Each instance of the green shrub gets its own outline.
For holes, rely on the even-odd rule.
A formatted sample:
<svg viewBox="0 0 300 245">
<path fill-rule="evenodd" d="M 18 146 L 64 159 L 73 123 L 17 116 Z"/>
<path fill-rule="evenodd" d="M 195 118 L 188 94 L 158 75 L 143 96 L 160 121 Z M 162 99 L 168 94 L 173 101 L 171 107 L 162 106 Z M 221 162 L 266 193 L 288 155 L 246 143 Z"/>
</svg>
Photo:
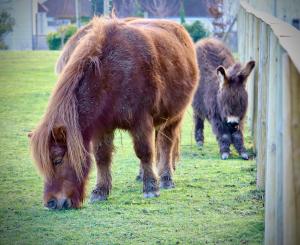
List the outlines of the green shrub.
<svg viewBox="0 0 300 245">
<path fill-rule="evenodd" d="M 74 25 L 65 25 L 67 26 L 63 26 L 59 28 L 58 32 L 59 32 L 61 36 L 64 36 L 64 43 L 66 43 L 71 36 L 77 31 L 77 27 Z"/>
<path fill-rule="evenodd" d="M 59 33 L 57 32 L 50 32 L 47 36 L 47 43 L 50 50 L 59 50 L 61 45 L 61 37 Z"/>
<path fill-rule="evenodd" d="M 183 25 L 187 31 L 188 31 L 194 42 L 196 42 L 201 39 L 209 36 L 210 34 L 209 30 L 207 30 L 201 22 L 197 20 L 191 24 L 183 23 Z"/>
<path fill-rule="evenodd" d="M 77 27 L 74 25 L 67 25 L 59 28 L 60 29 L 56 32 L 52 32 L 47 35 L 47 40 L 48 46 L 50 50 L 58 50 L 61 48 L 62 44 L 62 38 L 63 40 L 64 45 L 72 35 L 77 31 Z"/>
<path fill-rule="evenodd" d="M 0 49 L 7 49 L 7 45 L 4 43 L 4 39 L 5 35 L 13 30 L 13 27 L 15 23 L 14 19 L 12 18 L 8 12 L 2 11 L 0 14 Z"/>
</svg>

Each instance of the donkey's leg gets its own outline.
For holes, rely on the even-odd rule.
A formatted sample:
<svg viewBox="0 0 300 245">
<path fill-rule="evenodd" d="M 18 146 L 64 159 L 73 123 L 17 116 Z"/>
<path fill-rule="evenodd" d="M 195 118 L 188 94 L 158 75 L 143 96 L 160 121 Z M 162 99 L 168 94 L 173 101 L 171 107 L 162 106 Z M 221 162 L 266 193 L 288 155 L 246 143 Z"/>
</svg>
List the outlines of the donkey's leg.
<svg viewBox="0 0 300 245">
<path fill-rule="evenodd" d="M 131 131 L 132 137 L 133 137 L 134 147 L 137 156 L 140 160 L 140 164 L 143 174 L 143 187 L 144 197 L 148 198 L 155 197 L 159 196 L 159 189 L 158 178 L 155 170 L 154 161 L 154 151 L 155 153 L 154 144 L 154 137 L 153 133 L 154 129 L 151 119 L 146 119 Z"/>
<path fill-rule="evenodd" d="M 232 140 L 234 145 L 236 149 L 240 155 L 244 160 L 248 160 L 249 158 L 249 157 L 246 150 L 244 146 L 244 142 L 243 135 L 242 131 L 238 130 L 232 134 Z"/>
<path fill-rule="evenodd" d="M 178 126 L 178 132 L 176 133 L 176 137 L 174 145 L 172 152 L 172 163 L 173 169 L 175 172 L 176 168 L 176 164 L 178 163 L 180 156 L 180 129 Z"/>
<path fill-rule="evenodd" d="M 228 159 L 230 153 L 231 135 L 229 131 L 225 129 L 224 128 L 220 122 L 213 120 L 212 123 L 213 130 L 217 137 L 218 144 L 219 144 L 221 159 L 224 160 Z"/>
<path fill-rule="evenodd" d="M 160 180 L 160 187 L 165 189 L 174 188 L 174 184 L 172 178 L 174 166 L 173 160 L 174 148 L 175 146 L 176 148 L 176 142 L 178 139 L 179 129 L 180 125 L 180 121 L 177 121 L 177 122 L 162 128 L 159 132 L 158 135 L 158 144 L 160 155 L 159 163 L 158 164 Z"/>
<path fill-rule="evenodd" d="M 204 126 L 204 119 L 202 118 L 198 115 L 194 114 L 194 119 L 195 127 L 194 134 L 196 142 L 199 147 L 202 147 L 204 142 L 204 136 L 203 132 Z"/>
<path fill-rule="evenodd" d="M 220 137 L 219 135 L 218 141 L 220 149 L 221 159 L 224 160 L 228 159 L 228 158 L 230 154 L 230 150 L 231 138 L 230 134 L 226 133 L 223 133 Z"/>
<path fill-rule="evenodd" d="M 113 146 L 113 141 L 114 135 L 113 133 L 109 133 L 98 137 L 93 138 L 93 146 L 94 154 L 96 162 L 97 170 L 97 181 L 96 186 L 92 192 L 90 200 L 93 202 L 99 201 L 106 200 L 110 192 L 112 187 L 111 166 Z"/>
</svg>

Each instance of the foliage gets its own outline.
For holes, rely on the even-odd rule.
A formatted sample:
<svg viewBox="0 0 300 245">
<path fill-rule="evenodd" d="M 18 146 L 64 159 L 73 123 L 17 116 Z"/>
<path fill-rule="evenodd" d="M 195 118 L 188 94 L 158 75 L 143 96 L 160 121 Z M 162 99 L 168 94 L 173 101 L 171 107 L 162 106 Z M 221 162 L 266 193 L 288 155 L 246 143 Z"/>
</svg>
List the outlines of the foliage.
<svg viewBox="0 0 300 245">
<path fill-rule="evenodd" d="M 8 12 L 2 11 L 1 10 L 0 17 L 0 49 L 7 49 L 7 47 L 4 42 L 4 40 L 3 40 L 5 35 L 13 30 L 13 27 L 15 23 L 14 19 L 11 16 Z"/>
<path fill-rule="evenodd" d="M 0 244 L 198 244 L 262 244 L 264 219 L 262 193 L 256 191 L 255 180 L 256 166 L 254 160 L 242 161 L 233 148 L 233 157 L 226 161 L 220 160 L 218 146 L 209 124 L 205 124 L 205 146 L 199 151 L 192 139 L 193 124 L 191 110 L 186 114 L 182 127 L 181 159 L 174 176 L 176 188 L 171 190 L 162 190 L 159 198 L 145 200 L 142 196 L 142 183 L 134 181 L 138 170 L 139 162 L 134 153 L 131 139 L 127 133 L 117 131 L 115 135 L 115 144 L 114 163 L 112 167 L 113 181 L 112 193 L 108 200 L 98 204 L 91 204 L 86 200 L 81 210 L 52 211 L 45 210 L 42 203 L 43 182 L 31 160 L 28 150 L 28 142 L 27 133 L 34 128 L 43 114 L 56 79 L 53 68 L 59 52 L 51 51 L 33 51 L 12 52 L 0 52 L 0 129 L 0 233 Z M 94 166 L 90 175 L 87 190 L 88 198 L 96 180 L 96 170 Z M 249 131 L 245 133 L 245 141 L 247 149 L 252 147 Z"/>
<path fill-rule="evenodd" d="M 196 42 L 201 39 L 209 36 L 210 34 L 210 33 L 204 26 L 201 22 L 197 20 L 191 24 L 185 23 L 183 25 L 189 33 L 192 38 L 194 42 Z"/>
<path fill-rule="evenodd" d="M 104 11 L 103 7 L 104 5 L 104 1 L 102 0 L 91 0 L 91 10 L 94 16 L 95 15 L 102 15 Z"/>
<path fill-rule="evenodd" d="M 50 32 L 47 36 L 47 40 L 48 46 L 50 50 L 59 50 L 61 47 L 63 42 L 64 45 L 72 35 L 77 31 L 77 27 L 74 25 L 67 25 L 59 28 L 60 29 L 56 32 Z"/>
<path fill-rule="evenodd" d="M 51 32 L 47 34 L 47 40 L 48 48 L 51 50 L 59 50 L 61 46 L 61 37 L 59 33 L 57 32 Z"/>
</svg>

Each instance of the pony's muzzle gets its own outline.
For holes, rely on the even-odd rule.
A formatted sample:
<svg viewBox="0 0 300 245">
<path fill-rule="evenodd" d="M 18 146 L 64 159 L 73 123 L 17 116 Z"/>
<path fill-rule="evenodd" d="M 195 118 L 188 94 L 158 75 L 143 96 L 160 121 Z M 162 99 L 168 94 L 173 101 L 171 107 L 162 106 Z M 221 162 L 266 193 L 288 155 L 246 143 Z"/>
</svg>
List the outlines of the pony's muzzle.
<svg viewBox="0 0 300 245">
<path fill-rule="evenodd" d="M 52 210 L 56 209 L 60 210 L 58 209 L 67 209 L 71 208 L 72 204 L 71 206 L 71 200 L 66 198 L 64 198 L 59 200 L 55 199 L 52 199 L 45 204 L 45 207 Z"/>
</svg>

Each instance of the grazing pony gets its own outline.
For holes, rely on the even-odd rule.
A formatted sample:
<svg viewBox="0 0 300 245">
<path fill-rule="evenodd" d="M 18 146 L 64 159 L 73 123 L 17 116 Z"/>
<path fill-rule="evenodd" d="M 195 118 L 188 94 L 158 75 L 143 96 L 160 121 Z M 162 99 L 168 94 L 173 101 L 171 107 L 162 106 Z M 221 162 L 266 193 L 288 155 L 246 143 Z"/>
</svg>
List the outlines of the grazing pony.
<svg viewBox="0 0 300 245">
<path fill-rule="evenodd" d="M 230 145 L 233 144 L 242 158 L 248 160 L 248 155 L 244 146 L 243 133 L 243 124 L 247 108 L 248 100 L 247 92 L 245 87 L 247 78 L 255 66 L 255 61 L 250 61 L 244 67 L 239 63 L 235 62 L 230 50 L 221 42 L 213 38 L 208 38 L 200 40 L 196 45 L 196 49 L 201 78 L 196 92 L 192 104 L 194 112 L 195 130 L 195 139 L 198 145 L 202 146 L 204 142 L 204 138 L 203 131 L 205 118 L 207 118 L 211 124 L 219 144 L 221 157 L 224 160 L 228 158 L 230 153 Z"/>
<path fill-rule="evenodd" d="M 159 195 L 159 182 L 154 165 L 155 155 L 154 130 L 157 130 L 157 142 L 159 153 L 159 174 L 162 187 L 173 185 L 172 177 L 174 152 L 174 144 L 178 141 L 179 129 L 184 113 L 191 100 L 197 84 L 198 74 L 196 54 L 191 40 L 184 28 L 177 24 L 169 21 L 147 20 L 138 19 L 129 21 L 99 18 L 95 17 L 82 34 L 73 39 L 75 45 L 70 45 L 69 56 L 62 64 L 58 81 L 50 99 L 45 115 L 30 137 L 32 155 L 38 167 L 45 178 L 44 195 L 44 203 L 49 209 L 76 208 L 81 206 L 84 198 L 84 192 L 91 163 L 90 153 L 93 149 L 97 167 L 97 182 L 91 196 L 91 202 L 107 199 L 112 187 L 111 166 L 114 132 L 117 128 L 127 130 L 131 134 L 136 154 L 140 161 L 143 172 L 143 191 L 145 197 L 154 197 Z"/>
</svg>

